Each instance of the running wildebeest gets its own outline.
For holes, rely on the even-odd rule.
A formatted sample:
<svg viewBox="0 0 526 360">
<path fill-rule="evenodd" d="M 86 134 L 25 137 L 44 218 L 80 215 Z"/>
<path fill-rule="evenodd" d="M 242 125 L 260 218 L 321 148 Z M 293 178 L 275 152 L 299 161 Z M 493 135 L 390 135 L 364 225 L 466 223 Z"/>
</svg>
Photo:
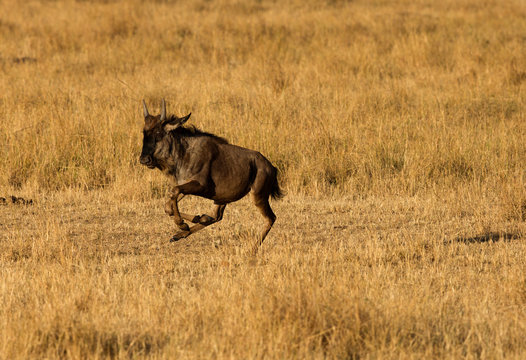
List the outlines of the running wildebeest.
<svg viewBox="0 0 526 360">
<path fill-rule="evenodd" d="M 277 180 L 277 169 L 262 155 L 258 152 L 230 144 L 223 138 L 189 127 L 184 127 L 191 114 L 181 117 L 166 115 L 166 106 L 164 98 L 161 104 L 161 114 L 154 116 L 149 114 L 146 104 L 143 99 L 143 107 L 145 122 L 143 132 L 143 145 L 139 163 L 151 169 L 159 169 L 170 179 L 172 187 L 164 211 L 173 218 L 180 231 L 173 236 L 171 242 L 188 236 L 222 219 L 226 205 L 242 198 L 250 192 L 253 196 L 256 205 L 266 220 L 266 224 L 253 249 L 255 253 L 270 230 L 276 218 L 269 204 L 269 198 L 278 199 L 283 196 Z M 186 195 L 194 195 L 214 200 L 215 210 L 212 216 L 207 215 L 193 216 L 179 212 L 178 203 Z M 191 228 L 182 219 L 195 223 Z"/>
</svg>

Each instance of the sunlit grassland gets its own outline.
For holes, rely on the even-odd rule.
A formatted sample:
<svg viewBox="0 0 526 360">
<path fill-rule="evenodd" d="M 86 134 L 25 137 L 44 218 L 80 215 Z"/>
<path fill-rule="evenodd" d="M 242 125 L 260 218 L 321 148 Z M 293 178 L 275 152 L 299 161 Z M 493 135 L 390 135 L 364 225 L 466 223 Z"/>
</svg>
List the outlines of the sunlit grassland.
<svg viewBox="0 0 526 360">
<path fill-rule="evenodd" d="M 63 1 L 19 2 L 8 0 L 0 3 L 0 196 L 15 195 L 35 199 L 34 207 L 6 206 L 0 207 L 0 344 L 0 358 L 54 357 L 267 358 L 359 358 L 413 357 L 520 358 L 524 353 L 526 286 L 524 240 L 526 213 L 526 50 L 526 5 L 520 1 L 236 1 Z M 170 112 L 182 115 L 192 111 L 191 124 L 262 153 L 278 167 L 287 198 L 272 204 L 279 218 L 257 259 L 245 254 L 261 221 L 248 200 L 227 207 L 225 220 L 181 242 L 168 244 L 175 226 L 161 210 L 167 180 L 138 164 L 142 135 L 141 99 L 146 99 L 153 113 L 164 96 Z M 209 209 L 204 201 L 186 200 L 182 204 L 198 214 Z"/>
</svg>

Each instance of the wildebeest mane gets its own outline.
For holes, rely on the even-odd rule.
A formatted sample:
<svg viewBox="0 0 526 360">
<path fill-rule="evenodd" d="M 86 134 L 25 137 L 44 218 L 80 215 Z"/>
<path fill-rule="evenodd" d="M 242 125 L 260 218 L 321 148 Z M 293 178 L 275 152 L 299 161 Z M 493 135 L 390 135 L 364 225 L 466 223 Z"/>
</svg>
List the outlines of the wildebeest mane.
<svg viewBox="0 0 526 360">
<path fill-rule="evenodd" d="M 222 137 L 218 136 L 217 135 L 200 130 L 192 125 L 189 126 L 180 126 L 170 132 L 173 134 L 183 137 L 210 137 L 214 139 L 220 143 L 226 144 L 229 142 Z M 177 118 L 175 115 L 170 115 L 168 122 Z"/>
</svg>

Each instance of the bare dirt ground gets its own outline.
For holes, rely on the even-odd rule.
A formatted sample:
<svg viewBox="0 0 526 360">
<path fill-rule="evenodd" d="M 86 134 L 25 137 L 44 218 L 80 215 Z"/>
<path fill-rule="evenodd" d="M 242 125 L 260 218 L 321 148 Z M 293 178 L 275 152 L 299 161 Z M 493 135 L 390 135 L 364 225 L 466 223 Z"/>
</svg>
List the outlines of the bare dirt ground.
<svg viewBox="0 0 526 360">
<path fill-rule="evenodd" d="M 59 1 L 30 1 L 4 0 L 0 2 L 0 359 L 93 359 L 120 358 L 199 359 L 401 359 L 526 359 L 526 268 L 525 264 L 526 204 L 526 5 L 519 0 L 368 1 L 317 0 Z M 193 114 L 188 124 L 223 137 L 231 143 L 259 151 L 280 170 L 279 182 L 288 195 L 272 205 L 278 219 L 256 258 L 248 255 L 263 222 L 249 198 L 228 206 L 223 221 L 178 242 L 169 243 L 176 227 L 163 211 L 163 198 L 169 190 L 165 177 L 138 164 L 142 140 L 142 99 L 158 114 L 161 97 L 166 99 L 168 114 Z M 200 215 L 213 207 L 198 199 L 183 199 L 182 210 Z"/>
<path fill-rule="evenodd" d="M 248 199 L 227 207 L 223 221 L 176 243 L 168 242 L 175 227 L 162 210 L 163 201 L 131 202 L 107 198 L 105 192 L 66 193 L 36 200 L 34 206 L 12 205 L 0 207 L 0 254 L 2 283 L 0 316 L 4 329 L 0 343 L 7 359 L 32 356 L 69 357 L 122 357 L 127 355 L 169 358 L 235 357 L 240 358 L 279 357 L 381 357 L 416 356 L 459 357 L 475 354 L 482 357 L 520 357 L 525 351 L 523 343 L 525 287 L 525 223 L 496 221 L 492 214 L 499 208 L 452 197 L 444 201 L 434 197 L 352 198 L 314 198 L 291 196 L 273 204 L 278 220 L 258 257 L 247 255 L 258 229 L 259 214 Z M 182 201 L 186 211 L 199 213 L 211 203 L 189 198 Z"/>
</svg>

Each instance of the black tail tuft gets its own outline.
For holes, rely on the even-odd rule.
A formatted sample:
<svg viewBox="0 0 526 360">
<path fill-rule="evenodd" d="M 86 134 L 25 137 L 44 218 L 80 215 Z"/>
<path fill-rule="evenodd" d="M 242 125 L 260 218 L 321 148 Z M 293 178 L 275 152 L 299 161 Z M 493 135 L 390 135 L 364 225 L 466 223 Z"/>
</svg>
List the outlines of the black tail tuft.
<svg viewBox="0 0 526 360">
<path fill-rule="evenodd" d="M 272 178 L 272 182 L 270 196 L 271 196 L 273 200 L 277 200 L 281 199 L 285 195 L 283 191 L 279 186 L 277 176 L 277 170 L 278 169 L 274 168 L 274 175 Z"/>
</svg>

